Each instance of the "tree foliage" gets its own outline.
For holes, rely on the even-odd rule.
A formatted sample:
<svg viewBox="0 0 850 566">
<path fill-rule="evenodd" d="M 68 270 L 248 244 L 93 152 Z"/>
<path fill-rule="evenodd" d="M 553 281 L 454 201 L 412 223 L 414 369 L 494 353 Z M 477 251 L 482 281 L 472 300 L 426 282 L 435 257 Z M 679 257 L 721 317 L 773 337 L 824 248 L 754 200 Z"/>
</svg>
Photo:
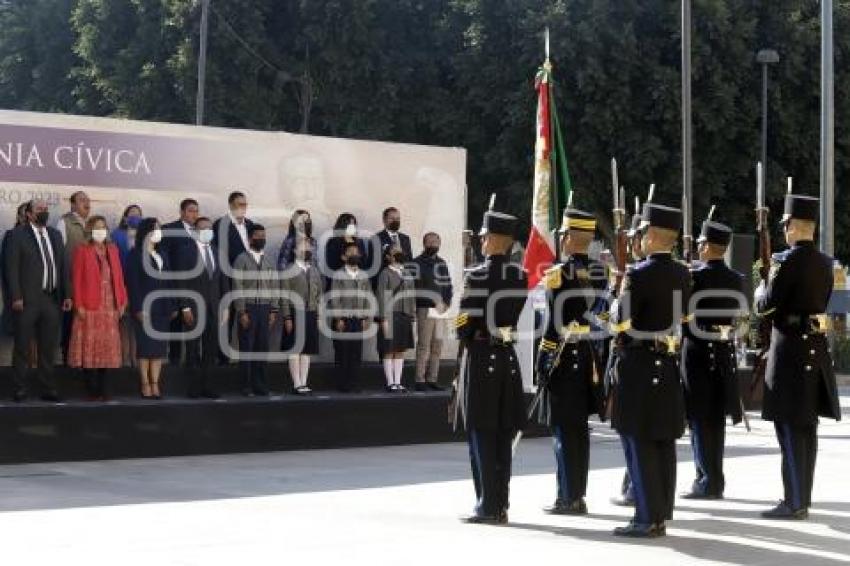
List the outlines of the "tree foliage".
<svg viewBox="0 0 850 566">
<path fill-rule="evenodd" d="M 488 193 L 496 191 L 501 204 L 527 219 L 530 201 L 535 102 L 532 79 L 543 55 L 542 29 L 550 27 L 557 96 L 577 202 L 608 219 L 610 158 L 616 155 L 628 194 L 644 197 L 650 182 L 658 185 L 658 200 L 677 205 L 681 189 L 680 3 L 665 0 L 277 0 L 211 0 L 206 123 L 216 125 L 465 147 L 469 153 L 470 223 L 477 224 Z M 776 48 L 782 60 L 770 69 L 768 195 L 774 212 L 780 209 L 785 177 L 792 174 L 798 191 L 816 194 L 819 180 L 820 5 L 814 0 L 693 0 L 694 214 L 696 222 L 716 203 L 721 217 L 740 231 L 752 231 L 755 162 L 760 155 L 761 73 L 753 55 L 762 47 Z M 0 105 L 7 108 L 92 114 L 189 123 L 194 120 L 200 11 L 198 0 L 0 0 Z M 850 259 L 850 204 L 844 188 L 850 177 L 850 77 L 850 0 L 835 2 L 836 106 L 837 251 L 844 260 Z"/>
</svg>

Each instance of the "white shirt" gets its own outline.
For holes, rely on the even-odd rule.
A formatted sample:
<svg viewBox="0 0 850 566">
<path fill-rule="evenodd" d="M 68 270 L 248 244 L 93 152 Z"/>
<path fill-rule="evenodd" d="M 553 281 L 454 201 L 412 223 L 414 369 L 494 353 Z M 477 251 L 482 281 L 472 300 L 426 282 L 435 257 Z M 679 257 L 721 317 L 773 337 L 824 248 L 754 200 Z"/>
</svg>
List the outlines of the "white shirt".
<svg viewBox="0 0 850 566">
<path fill-rule="evenodd" d="M 163 268 L 163 260 L 161 256 L 155 251 L 151 251 L 150 254 L 156 264 L 158 269 L 161 271 Z"/>
<path fill-rule="evenodd" d="M 243 243 L 245 249 L 250 251 L 250 241 L 248 237 L 246 224 L 243 217 L 241 222 L 233 216 L 232 212 L 228 213 L 228 214 L 232 223 L 236 228 Z"/>
<path fill-rule="evenodd" d="M 193 230 L 193 228 L 191 225 L 184 221 L 181 221 L 182 224 L 185 230 L 191 235 Z"/>
<path fill-rule="evenodd" d="M 37 242 L 44 267 L 49 265 L 53 272 L 54 287 L 58 286 L 56 266 L 52 246 L 49 235 L 46 228 L 40 228 L 33 224 L 30 225 L 35 235 L 36 242 Z M 48 270 L 44 269 L 43 275 L 42 286 L 43 290 L 47 290 L 48 282 Z M 41 235 L 43 235 L 47 248 L 46 253 L 42 243 Z M 46 259 L 49 258 L 49 263 Z"/>
<path fill-rule="evenodd" d="M 346 265 L 344 268 L 345 270 L 352 279 L 357 279 L 359 274 L 359 268 Z"/>
<path fill-rule="evenodd" d="M 309 263 L 308 263 L 301 259 L 296 259 L 295 262 L 298 267 L 302 269 L 302 271 L 306 272 L 309 268 L 310 267 Z"/>
<path fill-rule="evenodd" d="M 259 265 L 261 264 L 264 253 L 263 251 L 258 252 L 254 250 L 249 248 L 248 250 L 251 255 L 254 259 L 255 262 Z"/>
<path fill-rule="evenodd" d="M 401 276 L 404 274 L 403 268 L 404 267 L 393 264 L 388 266 L 389 268 L 393 270 Z"/>
</svg>

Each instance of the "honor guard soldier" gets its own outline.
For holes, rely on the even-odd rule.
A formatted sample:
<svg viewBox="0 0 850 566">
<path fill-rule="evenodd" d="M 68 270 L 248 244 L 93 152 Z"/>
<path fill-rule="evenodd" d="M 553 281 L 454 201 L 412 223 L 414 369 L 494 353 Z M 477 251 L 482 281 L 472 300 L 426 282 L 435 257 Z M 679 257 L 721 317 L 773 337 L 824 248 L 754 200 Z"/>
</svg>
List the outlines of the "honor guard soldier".
<svg viewBox="0 0 850 566">
<path fill-rule="evenodd" d="M 635 537 L 655 537 L 666 535 L 665 521 L 672 517 L 675 496 L 676 464 L 675 442 L 684 432 L 684 404 L 679 363 L 679 338 L 690 295 L 690 273 L 685 265 L 673 259 L 671 251 L 676 242 L 681 222 L 681 210 L 651 203 L 644 208 L 642 246 L 648 258 L 626 274 L 621 292 L 613 309 L 612 330 L 615 334 L 616 361 L 614 379 L 615 394 L 611 425 L 621 434 L 630 479 L 633 483 L 635 506 L 634 519 L 626 526 L 615 529 L 615 535 Z"/>
<path fill-rule="evenodd" d="M 554 505 L 545 509 L 549 514 L 578 515 L 588 513 L 585 499 L 590 457 L 588 415 L 601 413 L 601 369 L 592 340 L 592 323 L 595 319 L 593 310 L 598 298 L 604 298 L 607 284 L 607 271 L 605 265 L 590 259 L 587 252 L 596 230 L 596 219 L 592 214 L 568 208 L 564 213 L 561 229 L 561 250 L 567 260 L 547 270 L 545 278 L 548 312 L 548 322 L 541 342 L 537 366 L 541 386 L 546 387 L 541 416 L 551 429 L 556 463 L 557 496 Z"/>
<path fill-rule="evenodd" d="M 807 196 L 787 194 L 782 224 L 789 249 L 776 256 L 766 289 L 762 285 L 757 295 L 758 314 L 771 318 L 772 326 L 765 378 L 763 418 L 774 422 L 776 435 L 781 449 L 784 498 L 776 507 L 763 513 L 763 518 L 806 520 L 811 502 L 817 447 L 818 416 L 841 420 L 835 377 L 827 339 L 827 317 L 825 312 L 833 287 L 833 259 L 814 248 L 814 238 L 819 210 L 819 199 Z"/>
<path fill-rule="evenodd" d="M 465 353 L 462 359 L 458 383 L 458 402 L 466 425 L 477 503 L 473 514 L 463 519 L 468 523 L 507 524 L 512 458 L 512 443 L 516 432 L 522 429 L 526 421 L 524 392 L 519 364 L 514 347 L 517 323 L 527 298 L 527 278 L 521 266 L 510 262 L 508 255 L 514 242 L 517 220 L 514 216 L 494 211 L 491 207 L 484 216 L 481 232 L 484 263 L 467 271 L 464 290 L 455 327 Z"/>
<path fill-rule="evenodd" d="M 686 327 L 683 340 L 683 374 L 686 410 L 696 472 L 696 478 L 690 491 L 681 495 L 687 499 L 722 499 L 725 486 L 723 468 L 726 416 L 730 416 L 735 425 L 742 420 L 742 406 L 738 389 L 737 366 L 734 331 L 737 319 L 746 309 L 746 299 L 743 295 L 743 276 L 726 265 L 723 259 L 733 231 L 728 226 L 708 219 L 703 223 L 701 233 L 697 240 L 700 261 L 691 270 L 695 319 Z"/>
<path fill-rule="evenodd" d="M 627 232 L 628 243 L 630 259 L 627 265 L 627 271 L 634 268 L 637 264 L 645 258 L 642 248 L 642 231 L 641 226 L 642 218 L 641 211 L 637 203 L 634 215 L 632 216 L 630 228 Z M 634 497 L 633 486 L 629 474 L 628 469 L 626 469 L 621 486 L 620 496 L 611 499 L 611 503 L 620 506 L 629 507 L 634 506 Z M 610 382 L 606 384 L 606 388 L 611 386 Z M 609 368 L 614 360 L 609 361 Z M 605 374 L 610 377 L 610 370 Z"/>
</svg>

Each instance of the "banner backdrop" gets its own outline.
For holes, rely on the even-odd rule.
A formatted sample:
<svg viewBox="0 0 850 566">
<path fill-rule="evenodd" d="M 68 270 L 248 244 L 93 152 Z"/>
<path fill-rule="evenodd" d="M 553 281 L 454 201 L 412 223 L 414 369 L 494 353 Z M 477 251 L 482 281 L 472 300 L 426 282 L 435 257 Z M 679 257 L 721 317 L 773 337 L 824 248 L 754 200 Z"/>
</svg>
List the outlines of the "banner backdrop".
<svg viewBox="0 0 850 566">
<path fill-rule="evenodd" d="M 85 190 L 92 199 L 92 213 L 105 215 L 113 229 L 127 204 L 140 204 L 145 216 L 154 216 L 165 222 L 177 219 L 181 199 L 191 197 L 199 201 L 201 214 L 214 219 L 227 213 L 227 195 L 235 189 L 247 193 L 249 217 L 267 226 L 270 253 L 276 255 L 294 209 L 301 208 L 310 211 L 318 241 L 342 211 L 356 215 L 360 229 L 375 232 L 381 229 L 381 211 L 390 205 L 401 209 L 402 231 L 412 236 L 414 256 L 421 251 L 422 234 L 431 230 L 443 236 L 441 255 L 450 262 L 454 285 L 459 292 L 462 273 L 461 235 L 466 217 L 465 150 L 301 135 L 50 114 L 0 111 L 0 228 L 4 231 L 12 226 L 17 205 L 38 196 L 49 202 L 52 226 L 69 208 L 68 197 L 77 190 Z"/>
</svg>

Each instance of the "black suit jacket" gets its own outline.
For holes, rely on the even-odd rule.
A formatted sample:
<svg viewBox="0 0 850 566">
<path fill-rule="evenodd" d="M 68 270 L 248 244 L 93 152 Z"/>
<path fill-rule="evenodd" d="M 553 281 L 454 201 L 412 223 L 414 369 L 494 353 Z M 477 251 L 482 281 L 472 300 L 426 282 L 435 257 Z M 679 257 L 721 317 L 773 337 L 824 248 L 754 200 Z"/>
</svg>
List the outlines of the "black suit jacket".
<svg viewBox="0 0 850 566">
<path fill-rule="evenodd" d="M 177 271 L 189 272 L 201 264 L 201 272 L 194 277 L 175 281 L 176 287 L 180 289 L 196 292 L 203 298 L 206 304 L 208 316 L 218 317 L 220 310 L 219 306 L 223 295 L 229 291 L 228 281 L 223 275 L 218 258 L 218 250 L 211 245 L 211 252 L 214 258 L 215 266 L 212 276 L 207 272 L 197 245 L 194 241 L 192 247 L 186 249 L 174 266 Z M 198 315 L 198 304 L 186 297 L 180 297 L 180 308 L 192 308 L 193 314 Z"/>
<path fill-rule="evenodd" d="M 42 297 L 44 266 L 36 237 L 30 225 L 24 224 L 13 229 L 10 243 L 6 251 L 5 266 L 10 303 L 22 299 L 25 305 Z M 71 297 L 69 269 L 64 246 L 60 233 L 52 227 L 45 227 L 52 248 L 56 270 L 56 298 L 60 302 Z"/>
<path fill-rule="evenodd" d="M 371 280 L 373 288 L 376 286 L 378 274 L 386 265 L 383 250 L 384 246 L 392 243 L 392 239 L 388 231 L 385 229 L 376 234 L 370 241 L 369 258 L 369 267 L 373 263 L 380 264 L 380 268 L 375 269 Z M 410 236 L 399 232 L 397 233 L 400 246 L 405 256 L 403 262 L 406 263 L 413 261 L 413 257 Z M 377 237 L 377 249 L 375 249 L 376 242 Z"/>
<path fill-rule="evenodd" d="M 163 239 L 160 245 L 160 248 L 168 257 L 169 262 L 173 270 L 180 262 L 180 257 L 192 248 L 196 248 L 195 241 L 192 236 L 186 229 L 180 219 L 163 225 Z"/>
<path fill-rule="evenodd" d="M 236 258 L 247 250 L 242 240 L 236 227 L 231 221 L 229 216 L 225 216 L 216 220 L 213 225 L 214 235 L 213 244 L 219 251 L 218 259 L 220 264 L 226 261 L 229 266 L 232 267 Z M 254 222 L 247 218 L 244 221 L 248 233 L 254 224 Z"/>
</svg>

